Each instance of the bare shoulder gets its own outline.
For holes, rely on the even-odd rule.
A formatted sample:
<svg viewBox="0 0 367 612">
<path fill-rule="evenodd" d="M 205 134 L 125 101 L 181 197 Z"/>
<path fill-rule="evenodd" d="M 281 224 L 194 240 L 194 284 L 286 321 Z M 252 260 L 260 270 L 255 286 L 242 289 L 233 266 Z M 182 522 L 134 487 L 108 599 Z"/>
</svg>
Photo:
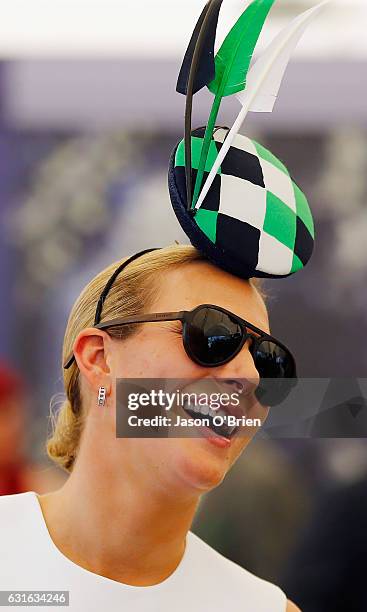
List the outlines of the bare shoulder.
<svg viewBox="0 0 367 612">
<path fill-rule="evenodd" d="M 301 612 L 301 611 L 292 601 L 288 600 L 287 603 L 287 605 L 286 612 Z"/>
</svg>

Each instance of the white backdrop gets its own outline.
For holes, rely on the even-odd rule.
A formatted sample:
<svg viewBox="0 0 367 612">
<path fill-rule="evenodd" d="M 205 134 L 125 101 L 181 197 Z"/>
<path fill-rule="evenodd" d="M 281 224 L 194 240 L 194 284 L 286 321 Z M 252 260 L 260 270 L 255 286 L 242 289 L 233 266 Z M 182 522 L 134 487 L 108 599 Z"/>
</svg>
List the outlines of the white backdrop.
<svg viewBox="0 0 367 612">
<path fill-rule="evenodd" d="M 0 0 L 0 58 L 39 56 L 84 57 L 160 57 L 170 58 L 181 57 L 196 20 L 206 0 Z M 299 45 L 298 56 L 324 58 L 367 58 L 367 38 L 364 33 L 367 20 L 367 2 L 363 0 L 331 0 L 330 4 L 311 27 Z M 277 0 L 271 12 L 271 17 L 265 31 L 264 40 L 274 35 L 291 15 L 317 4 L 318 0 Z M 245 0 L 225 0 L 222 7 L 218 33 L 220 39 L 249 2 Z"/>
</svg>

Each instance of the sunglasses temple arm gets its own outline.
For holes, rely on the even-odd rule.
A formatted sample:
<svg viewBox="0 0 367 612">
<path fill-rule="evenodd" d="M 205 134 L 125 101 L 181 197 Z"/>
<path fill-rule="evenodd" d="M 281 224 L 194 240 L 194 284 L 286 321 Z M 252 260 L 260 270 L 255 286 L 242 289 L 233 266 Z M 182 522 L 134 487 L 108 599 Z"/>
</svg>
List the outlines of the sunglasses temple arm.
<svg viewBox="0 0 367 612">
<path fill-rule="evenodd" d="M 181 312 L 159 313 L 155 313 L 151 315 L 131 317 L 126 319 L 120 320 L 116 320 L 116 322 L 110 321 L 105 322 L 94 325 L 95 328 L 99 329 L 106 330 L 110 327 L 120 325 L 126 325 L 134 323 L 155 322 L 164 321 L 168 321 L 179 320 L 183 322 L 186 311 L 179 311 Z M 65 369 L 69 369 L 76 358 L 73 353 L 66 362 L 63 367 Z"/>
</svg>

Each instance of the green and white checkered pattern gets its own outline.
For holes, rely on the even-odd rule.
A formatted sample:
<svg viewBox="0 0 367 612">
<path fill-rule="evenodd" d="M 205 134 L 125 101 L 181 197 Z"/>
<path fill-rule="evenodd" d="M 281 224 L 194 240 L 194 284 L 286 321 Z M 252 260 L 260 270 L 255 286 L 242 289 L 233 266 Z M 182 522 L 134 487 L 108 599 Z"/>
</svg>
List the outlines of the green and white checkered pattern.
<svg viewBox="0 0 367 612">
<path fill-rule="evenodd" d="M 305 266 L 312 254 L 314 242 L 314 227 L 312 215 L 306 197 L 293 180 L 284 164 L 268 150 L 258 143 L 242 135 L 237 135 L 200 209 L 196 212 L 194 220 L 203 233 L 221 250 L 243 260 L 244 265 L 264 274 L 274 277 L 292 274 Z M 176 151 L 175 162 L 175 180 L 181 195 L 185 197 L 185 165 L 184 144 L 182 140 Z M 220 128 L 215 131 L 208 156 L 203 185 L 229 130 Z M 192 140 L 192 156 L 193 180 L 195 181 L 203 141 L 204 129 L 195 131 Z"/>
</svg>

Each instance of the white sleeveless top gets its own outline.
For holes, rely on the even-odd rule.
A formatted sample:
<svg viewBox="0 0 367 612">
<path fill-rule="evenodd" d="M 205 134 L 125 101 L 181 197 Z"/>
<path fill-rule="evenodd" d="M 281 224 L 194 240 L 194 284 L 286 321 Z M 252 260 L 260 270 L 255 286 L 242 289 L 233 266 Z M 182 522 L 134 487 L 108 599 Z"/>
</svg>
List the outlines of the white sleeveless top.
<svg viewBox="0 0 367 612">
<path fill-rule="evenodd" d="M 68 609 L 74 612 L 156 612 L 222 612 L 229 609 L 233 612 L 286 612 L 286 596 L 278 587 L 255 576 L 221 555 L 190 531 L 187 535 L 185 553 L 178 567 L 167 579 L 156 585 L 143 587 L 127 585 L 91 572 L 74 563 L 61 553 L 50 537 L 36 493 L 25 493 L 0 497 L 0 591 L 69 591 L 70 603 Z M 31 609 L 49 610 L 46 606 Z M 15 609 L 7 606 L 1 609 L 11 610 Z"/>
</svg>

